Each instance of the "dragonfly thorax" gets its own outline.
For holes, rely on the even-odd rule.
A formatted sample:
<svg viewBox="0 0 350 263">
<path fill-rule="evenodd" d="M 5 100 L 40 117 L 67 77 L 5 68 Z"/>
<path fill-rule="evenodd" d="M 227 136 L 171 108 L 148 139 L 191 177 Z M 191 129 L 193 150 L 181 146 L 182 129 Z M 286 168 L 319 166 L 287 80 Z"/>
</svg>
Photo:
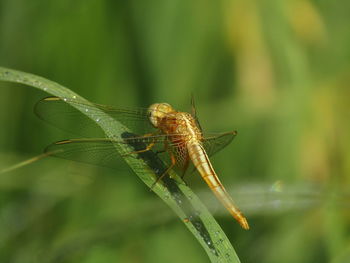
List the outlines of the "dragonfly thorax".
<svg viewBox="0 0 350 263">
<path fill-rule="evenodd" d="M 174 110 L 168 103 L 154 103 L 156 104 L 152 104 L 148 109 L 148 113 L 149 119 L 152 124 L 155 128 L 159 128 L 160 123 L 163 118 L 168 114 L 175 111 Z"/>
</svg>

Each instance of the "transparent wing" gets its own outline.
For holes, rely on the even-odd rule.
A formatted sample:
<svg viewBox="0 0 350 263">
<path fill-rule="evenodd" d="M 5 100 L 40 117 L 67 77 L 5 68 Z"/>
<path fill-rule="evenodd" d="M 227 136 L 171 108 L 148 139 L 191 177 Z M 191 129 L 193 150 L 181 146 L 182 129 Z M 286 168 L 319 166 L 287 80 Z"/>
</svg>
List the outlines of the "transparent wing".
<svg viewBox="0 0 350 263">
<path fill-rule="evenodd" d="M 197 125 L 200 130 L 201 132 L 202 130 L 200 123 L 198 119 L 197 111 L 196 108 L 193 94 L 191 94 L 191 114 L 195 120 Z"/>
<path fill-rule="evenodd" d="M 230 144 L 237 134 L 236 130 L 231 132 L 229 132 L 213 135 L 209 135 L 204 138 L 203 143 L 205 149 L 209 157 L 213 156 L 215 154 Z"/>
<path fill-rule="evenodd" d="M 88 104 L 76 99 L 63 99 L 56 97 L 47 97 L 36 103 L 34 110 L 35 114 L 41 119 L 61 129 L 80 136 L 89 137 L 103 137 L 105 136 L 101 128 L 97 125 L 95 121 L 99 121 L 102 118 L 107 114 L 127 127 L 134 132 L 140 135 L 151 132 L 155 130 L 147 119 L 147 109 L 118 109 L 110 106 L 95 104 Z M 94 116 L 94 121 L 71 105 L 78 105 L 91 115 Z"/>
<path fill-rule="evenodd" d="M 70 139 L 56 142 L 46 147 L 45 152 L 51 156 L 53 156 L 65 159 L 96 165 L 114 169 L 120 169 L 123 167 L 124 163 L 122 156 L 117 151 L 115 147 L 116 144 L 127 144 L 131 146 L 133 151 L 140 151 L 146 149 L 148 144 L 154 141 L 154 138 L 146 137 L 130 137 L 120 141 L 112 140 L 105 138 L 77 139 Z M 148 154 L 152 152 L 150 150 L 149 153 L 145 152 L 139 154 L 139 157 L 144 158 Z"/>
<path fill-rule="evenodd" d="M 136 151 L 143 150 L 151 143 L 155 144 L 152 150 L 160 149 L 164 146 L 164 142 L 176 149 L 177 145 L 171 144 L 169 138 L 171 136 L 181 136 L 181 134 L 142 136 L 147 133 L 156 131 L 151 125 L 148 119 L 148 113 L 147 109 L 118 109 L 110 106 L 95 104 L 90 104 L 74 99 L 63 99 L 56 97 L 47 97 L 38 102 L 35 107 L 35 113 L 42 119 L 66 131 L 86 137 L 95 137 L 91 139 L 76 139 L 63 141 L 52 144 L 45 151 L 57 157 L 113 168 L 118 168 L 121 159 L 114 146 L 117 143 L 126 143 L 134 147 Z M 126 134 L 123 141 L 115 141 L 105 138 L 105 134 L 94 121 L 72 106 L 71 104 L 76 105 L 93 115 L 95 122 L 107 114 L 127 127 L 135 133 L 132 134 Z M 232 141 L 236 134 L 236 132 L 225 133 L 208 136 L 203 139 L 203 144 L 209 157 L 225 147 Z M 177 154 L 186 159 L 184 149 Z"/>
<path fill-rule="evenodd" d="M 103 138 L 74 139 L 59 141 L 48 146 L 45 150 L 46 153 L 53 156 L 61 158 L 96 165 L 116 169 L 120 169 L 124 163 L 122 156 L 117 151 L 114 144 L 127 144 L 132 147 L 132 151 L 143 151 L 151 143 L 155 143 L 155 145 L 151 151 L 143 152 L 139 154 L 139 157 L 144 158 L 149 157 L 149 154 L 154 154 L 158 151 L 164 150 L 163 142 L 169 139 L 165 136 L 151 136 L 147 137 L 141 136 L 136 136 L 133 134 L 123 134 L 124 140 L 120 141 Z M 225 147 L 232 141 L 236 134 L 237 133 L 232 132 L 207 137 L 203 142 L 209 156 L 211 156 Z M 156 155 L 161 158 L 165 163 L 169 163 L 168 154 Z M 171 147 L 176 148 L 176 145 Z"/>
<path fill-rule="evenodd" d="M 107 139 L 74 139 L 70 140 L 66 140 L 57 142 L 50 145 L 46 147 L 45 152 L 53 156 L 65 159 L 106 167 L 115 169 L 120 167 L 121 169 L 122 161 L 116 149 L 111 141 Z"/>
</svg>

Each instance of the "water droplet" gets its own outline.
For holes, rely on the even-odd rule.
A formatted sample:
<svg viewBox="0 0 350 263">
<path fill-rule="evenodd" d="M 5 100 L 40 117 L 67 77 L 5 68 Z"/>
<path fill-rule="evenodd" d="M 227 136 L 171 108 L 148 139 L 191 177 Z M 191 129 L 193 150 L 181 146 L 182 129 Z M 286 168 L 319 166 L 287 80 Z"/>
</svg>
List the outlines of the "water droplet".
<svg viewBox="0 0 350 263">
<path fill-rule="evenodd" d="M 44 91 L 47 91 L 47 87 L 44 87 Z"/>
<path fill-rule="evenodd" d="M 73 95 L 72 98 L 75 99 L 76 99 L 76 95 Z"/>
<path fill-rule="evenodd" d="M 100 120 L 100 118 L 98 118 L 97 117 L 96 122 L 99 122 Z"/>
<path fill-rule="evenodd" d="M 212 245 L 211 241 L 207 241 L 207 243 L 210 247 L 211 243 Z"/>
<path fill-rule="evenodd" d="M 90 111 L 86 108 L 85 111 L 86 112 Z"/>
<path fill-rule="evenodd" d="M 67 99 L 67 98 L 63 98 L 63 99 L 66 103 Z"/>
</svg>

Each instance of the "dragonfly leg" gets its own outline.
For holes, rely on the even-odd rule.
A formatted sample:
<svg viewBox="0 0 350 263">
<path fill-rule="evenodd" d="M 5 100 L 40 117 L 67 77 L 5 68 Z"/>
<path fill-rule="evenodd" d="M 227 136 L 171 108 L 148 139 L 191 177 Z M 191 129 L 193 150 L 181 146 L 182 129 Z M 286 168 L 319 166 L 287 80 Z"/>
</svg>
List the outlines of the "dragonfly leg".
<svg viewBox="0 0 350 263">
<path fill-rule="evenodd" d="M 158 156 L 158 154 L 166 152 L 166 150 L 164 148 L 163 150 L 159 150 L 154 153 L 157 154 Z"/>
<path fill-rule="evenodd" d="M 174 167 L 176 163 L 176 159 L 174 155 L 171 152 L 170 154 L 171 164 L 169 166 L 162 174 L 162 175 L 158 177 L 154 183 L 152 185 L 150 189 L 151 191 L 155 185 L 163 178 L 164 178 L 165 174 L 166 176 L 170 170 Z"/>
<path fill-rule="evenodd" d="M 154 141 L 152 142 L 146 146 L 146 148 L 141 150 L 129 152 L 130 153 L 123 154 L 123 156 L 126 156 L 132 154 L 137 154 L 149 151 L 150 150 L 154 147 L 155 143 Z M 142 137 L 149 137 L 155 135 L 152 133 L 148 133 L 150 134 L 146 134 Z"/>
<path fill-rule="evenodd" d="M 146 152 L 152 149 L 155 144 L 155 142 L 151 142 L 153 143 L 148 144 L 145 149 L 140 150 L 136 151 L 134 151 L 127 153 L 122 156 L 124 156 L 132 154 L 137 154 L 141 153 Z"/>
</svg>

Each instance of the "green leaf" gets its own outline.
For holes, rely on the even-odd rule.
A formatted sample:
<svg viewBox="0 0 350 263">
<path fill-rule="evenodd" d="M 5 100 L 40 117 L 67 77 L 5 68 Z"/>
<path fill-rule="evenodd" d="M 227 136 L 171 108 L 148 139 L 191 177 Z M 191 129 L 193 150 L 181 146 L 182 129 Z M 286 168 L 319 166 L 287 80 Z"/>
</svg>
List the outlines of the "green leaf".
<svg viewBox="0 0 350 263">
<path fill-rule="evenodd" d="M 230 242 L 223 231 L 213 217 L 204 206 L 192 190 L 181 181 L 174 171 L 170 171 L 170 177 L 165 177 L 151 189 L 162 199 L 162 200 L 170 206 L 203 247 L 207 253 L 212 262 L 240 262 Z M 72 98 L 89 104 L 89 102 L 70 90 L 52 81 L 31 74 L 0 67 L 0 80 L 10 82 L 23 84 L 43 90 L 52 95 L 65 99 L 65 97 L 68 104 Z M 131 155 L 126 155 L 123 157 L 127 163 L 141 180 L 150 188 L 161 173 L 166 168 L 163 162 L 154 154 L 149 156 L 149 158 L 139 159 Z M 130 132 L 126 127 L 102 112 L 97 122 L 94 120 L 94 116 L 88 111 L 78 104 L 71 104 L 71 105 L 96 122 L 96 125 L 100 126 L 108 138 L 113 139 L 121 139 L 121 135 Z M 116 152 L 121 155 L 130 151 L 129 145 L 115 144 Z"/>
</svg>

